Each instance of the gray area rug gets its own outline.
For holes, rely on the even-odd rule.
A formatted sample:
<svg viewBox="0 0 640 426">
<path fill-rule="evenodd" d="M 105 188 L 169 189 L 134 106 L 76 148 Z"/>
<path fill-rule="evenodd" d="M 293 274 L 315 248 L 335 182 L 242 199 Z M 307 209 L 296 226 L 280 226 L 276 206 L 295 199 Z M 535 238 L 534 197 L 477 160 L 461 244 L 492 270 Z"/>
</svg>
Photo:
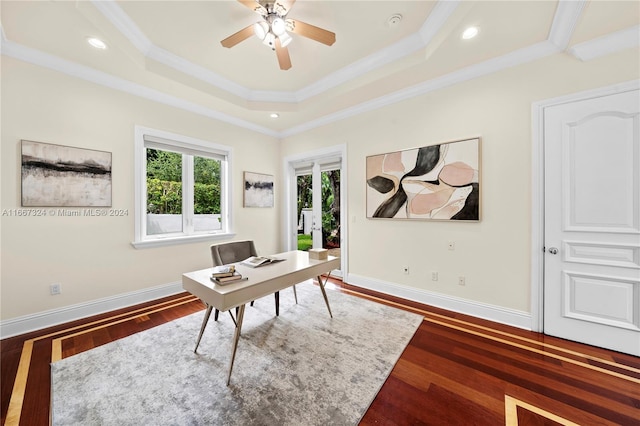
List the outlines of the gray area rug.
<svg viewBox="0 0 640 426">
<path fill-rule="evenodd" d="M 52 364 L 52 423 L 56 425 L 355 425 L 363 416 L 422 320 L 421 316 L 334 291 L 327 290 L 334 318 L 330 318 L 319 288 L 308 282 L 297 285 L 299 304 L 295 304 L 292 288 L 281 292 L 280 317 L 275 317 L 274 296 L 256 300 L 254 307 L 247 306 L 230 386 L 226 382 L 233 329 L 233 323 L 227 313 L 222 313 L 217 323 L 211 318 L 197 353 L 193 350 L 204 312 L 197 313 L 65 359 Z"/>
</svg>

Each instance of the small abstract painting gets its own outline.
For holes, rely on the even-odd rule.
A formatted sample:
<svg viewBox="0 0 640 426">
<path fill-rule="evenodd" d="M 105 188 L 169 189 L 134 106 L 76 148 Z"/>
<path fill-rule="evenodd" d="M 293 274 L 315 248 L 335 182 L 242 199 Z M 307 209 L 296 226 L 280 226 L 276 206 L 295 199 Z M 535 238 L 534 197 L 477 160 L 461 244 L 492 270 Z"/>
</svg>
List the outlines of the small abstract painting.
<svg viewBox="0 0 640 426">
<path fill-rule="evenodd" d="M 45 206 L 90 207 L 108 207 L 112 205 L 112 154 L 108 152 L 22 140 L 21 145 L 21 178 L 22 206 L 28 207 Z"/>
<path fill-rule="evenodd" d="M 371 156 L 366 158 L 366 169 L 367 195 L 366 206 L 368 218 L 377 218 L 480 221 L 480 138 L 470 139 Z"/>
<path fill-rule="evenodd" d="M 272 175 L 261 174 L 250 172 L 244 172 L 244 207 L 274 207 L 274 179 Z"/>
</svg>

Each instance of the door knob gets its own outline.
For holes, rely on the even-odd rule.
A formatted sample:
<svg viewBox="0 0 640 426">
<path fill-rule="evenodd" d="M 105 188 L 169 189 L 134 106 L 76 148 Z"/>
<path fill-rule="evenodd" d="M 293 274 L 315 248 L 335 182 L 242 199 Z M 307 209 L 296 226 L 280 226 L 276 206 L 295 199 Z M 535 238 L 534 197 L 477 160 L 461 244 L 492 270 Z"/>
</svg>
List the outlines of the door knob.
<svg viewBox="0 0 640 426">
<path fill-rule="evenodd" d="M 552 248 L 548 248 L 550 249 L 548 250 L 550 254 L 556 255 L 558 253 L 558 249 L 554 247 L 550 247 Z"/>
</svg>

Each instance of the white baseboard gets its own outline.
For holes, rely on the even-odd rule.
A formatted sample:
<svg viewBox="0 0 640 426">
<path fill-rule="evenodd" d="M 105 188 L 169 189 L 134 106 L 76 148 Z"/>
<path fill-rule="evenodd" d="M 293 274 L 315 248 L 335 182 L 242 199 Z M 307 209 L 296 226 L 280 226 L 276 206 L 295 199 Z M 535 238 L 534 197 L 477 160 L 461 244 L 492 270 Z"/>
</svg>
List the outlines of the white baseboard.
<svg viewBox="0 0 640 426">
<path fill-rule="evenodd" d="M 180 281 L 131 292 L 83 303 L 14 318 L 0 322 L 0 339 L 22 334 L 33 331 L 115 310 L 176 294 L 184 291 Z"/>
<path fill-rule="evenodd" d="M 21 317 L 14 318 L 0 322 L 0 339 L 22 334 L 33 331 L 111 311 L 173 295 L 184 291 L 180 282 L 175 282 L 159 286 L 47 311 Z M 346 283 L 417 302 L 528 330 L 531 330 L 531 317 L 529 313 L 468 300 L 433 292 L 408 287 L 353 274 L 348 274 L 344 280 Z"/>
<path fill-rule="evenodd" d="M 393 283 L 377 280 L 367 277 L 352 274 L 348 274 L 344 282 L 357 286 L 409 300 L 444 309 L 508 325 L 527 330 L 531 330 L 531 317 L 530 313 L 469 300 L 434 292 L 408 287 Z"/>
</svg>

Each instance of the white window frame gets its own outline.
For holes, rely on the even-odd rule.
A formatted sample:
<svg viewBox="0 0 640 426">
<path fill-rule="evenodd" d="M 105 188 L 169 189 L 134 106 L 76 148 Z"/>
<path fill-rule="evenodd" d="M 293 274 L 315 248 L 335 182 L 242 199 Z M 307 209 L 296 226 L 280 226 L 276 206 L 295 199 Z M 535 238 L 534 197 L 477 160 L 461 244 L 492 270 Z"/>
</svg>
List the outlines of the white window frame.
<svg viewBox="0 0 640 426">
<path fill-rule="evenodd" d="M 232 231 L 231 197 L 232 193 L 231 189 L 232 185 L 231 178 L 232 148 L 228 146 L 159 130 L 139 126 L 135 126 L 135 134 L 134 138 L 135 148 L 134 160 L 135 164 L 134 176 L 135 180 L 135 233 L 132 245 L 136 248 L 145 248 L 229 238 L 235 235 Z M 147 223 L 147 190 L 146 183 L 147 171 L 146 148 L 164 149 L 190 155 L 214 157 L 221 160 L 220 172 L 221 176 L 220 200 L 222 229 L 209 232 L 193 232 L 193 189 L 188 184 L 183 190 L 183 233 L 152 235 L 147 235 L 146 231 Z M 193 157 L 188 157 L 189 161 L 183 164 L 183 182 L 187 182 L 186 176 L 189 171 L 193 169 Z M 185 204 L 184 200 L 191 200 Z"/>
</svg>

